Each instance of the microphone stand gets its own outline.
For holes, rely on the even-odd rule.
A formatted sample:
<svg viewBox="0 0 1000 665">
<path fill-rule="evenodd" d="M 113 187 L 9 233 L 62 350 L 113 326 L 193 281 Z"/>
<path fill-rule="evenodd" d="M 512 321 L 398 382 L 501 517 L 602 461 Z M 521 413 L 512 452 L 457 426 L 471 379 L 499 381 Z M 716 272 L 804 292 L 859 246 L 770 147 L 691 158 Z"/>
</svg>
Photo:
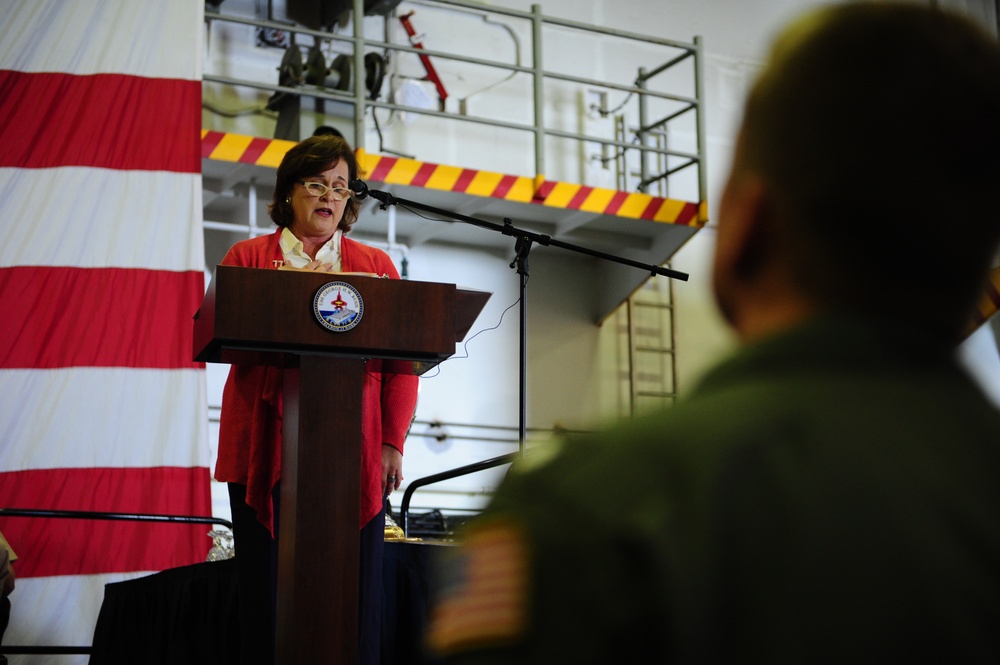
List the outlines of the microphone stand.
<svg viewBox="0 0 1000 665">
<path fill-rule="evenodd" d="M 527 356 L 526 325 L 527 310 L 526 303 L 527 279 L 529 275 L 528 256 L 534 243 L 556 247 L 645 270 L 652 276 L 659 275 L 687 282 L 688 274 L 659 266 L 635 261 L 610 254 L 560 241 L 549 236 L 528 231 L 515 227 L 510 218 L 505 218 L 502 225 L 430 206 L 415 201 L 396 197 L 387 192 L 369 188 L 361 181 L 351 181 L 357 199 L 361 200 L 369 196 L 380 202 L 379 208 L 385 210 L 390 206 L 399 205 L 446 217 L 515 238 L 515 257 L 509 266 L 520 276 L 519 381 L 519 457 L 523 459 L 526 439 L 526 398 Z"/>
</svg>

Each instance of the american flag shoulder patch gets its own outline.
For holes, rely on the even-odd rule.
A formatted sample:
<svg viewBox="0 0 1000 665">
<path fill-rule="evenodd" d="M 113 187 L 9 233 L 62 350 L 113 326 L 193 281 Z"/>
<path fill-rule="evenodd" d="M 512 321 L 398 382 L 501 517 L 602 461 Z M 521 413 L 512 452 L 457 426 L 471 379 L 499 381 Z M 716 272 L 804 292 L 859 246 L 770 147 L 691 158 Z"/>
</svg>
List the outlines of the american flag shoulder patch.
<svg viewBox="0 0 1000 665">
<path fill-rule="evenodd" d="M 520 525 L 510 519 L 494 519 L 471 528 L 455 553 L 441 571 L 437 599 L 431 611 L 427 645 L 433 652 L 442 655 L 479 647 L 500 646 L 517 642 L 523 635 L 527 624 L 529 567 L 525 534 Z"/>
</svg>

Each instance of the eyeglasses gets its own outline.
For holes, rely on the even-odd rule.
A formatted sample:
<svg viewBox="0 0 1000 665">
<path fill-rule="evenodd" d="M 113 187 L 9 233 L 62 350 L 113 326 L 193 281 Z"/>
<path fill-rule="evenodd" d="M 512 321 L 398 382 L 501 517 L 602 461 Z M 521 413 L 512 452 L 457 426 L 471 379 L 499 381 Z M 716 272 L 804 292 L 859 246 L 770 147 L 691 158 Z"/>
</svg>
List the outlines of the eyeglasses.
<svg viewBox="0 0 1000 665">
<path fill-rule="evenodd" d="M 350 197 L 353 193 L 350 189 L 342 187 L 330 187 L 318 182 L 312 182 L 301 180 L 296 181 L 303 186 L 311 196 L 321 197 L 329 192 L 332 199 L 336 201 L 343 201 Z"/>
</svg>

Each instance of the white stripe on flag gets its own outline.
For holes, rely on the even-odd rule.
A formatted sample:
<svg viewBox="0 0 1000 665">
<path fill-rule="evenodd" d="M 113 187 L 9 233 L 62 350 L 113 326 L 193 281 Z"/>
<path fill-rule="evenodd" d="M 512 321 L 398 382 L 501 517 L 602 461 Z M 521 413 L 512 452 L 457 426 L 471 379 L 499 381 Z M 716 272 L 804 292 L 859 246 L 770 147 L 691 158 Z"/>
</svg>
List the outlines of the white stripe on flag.
<svg viewBox="0 0 1000 665">
<path fill-rule="evenodd" d="M 14 278 L 33 274 L 27 266 L 167 271 L 174 273 L 203 270 L 200 187 L 197 170 L 197 94 L 188 94 L 201 80 L 204 6 L 202 0 L 0 0 L 0 70 L 22 95 L 0 100 L 5 117 L 38 121 L 8 124 L 5 139 L 20 147 L 6 163 L 35 168 L 0 170 L 1 263 Z M 25 484 L 26 493 L 58 502 L 63 488 L 45 479 L 108 476 L 107 483 L 120 481 L 130 506 L 156 506 L 156 512 L 202 511 L 207 489 L 196 477 L 209 475 L 205 377 L 202 369 L 131 369 L 123 367 L 77 367 L 62 369 L 0 369 L 0 473 Z M 38 574 L 18 578 L 5 644 L 90 645 L 106 583 L 141 576 L 146 573 L 65 575 L 51 572 L 68 559 L 57 546 L 67 541 L 68 527 L 47 524 L 23 534 L 18 549 L 26 573 L 33 558 Z M 162 563 L 163 537 L 101 538 L 86 532 L 76 541 L 96 546 L 100 564 L 116 551 L 128 549 L 127 567 L 80 566 L 78 570 L 151 570 Z M 181 535 L 167 534 L 181 545 L 165 565 L 180 565 L 197 560 L 207 538 L 186 527 Z M 104 320 L 108 345 L 123 344 L 121 329 L 132 335 L 141 324 L 134 307 L 122 314 L 132 326 Z M 39 344 L 52 344 L 31 305 L 7 314 L 33 319 L 22 331 L 44 331 Z M 88 657 L 32 656 L 31 664 L 84 665 Z M 173 485 L 168 491 L 151 481 L 136 492 L 135 478 L 162 478 Z M 176 329 L 158 331 L 180 337 L 188 328 L 187 312 L 181 312 Z M 161 285 L 186 284 L 172 275 L 148 283 Z M 97 169 L 48 166 L 79 164 L 114 167 Z M 129 98 L 121 90 L 154 92 Z M 72 486 L 80 501 L 89 487 Z M 42 314 L 54 303 L 37 303 Z M 163 363 L 160 353 L 142 355 Z M 16 531 L 11 517 L 1 525 Z M 28 343 L 25 358 L 36 355 Z M 29 139 L 17 127 L 30 128 Z M 91 124 L 81 131 L 80 118 Z"/>
<path fill-rule="evenodd" d="M 200 174 L 71 167 L 44 169 L 0 168 L 0 206 L 6 219 L 17 221 L 0 225 L 0 266 L 34 266 L 49 265 L 91 268 L 114 267 L 178 271 L 203 271 L 205 262 L 201 229 Z M 53 221 L 59 229 L 58 238 L 53 238 Z"/>
<path fill-rule="evenodd" d="M 0 370 L 0 394 L 13 397 L 0 402 L 0 471 L 19 471 L 56 468 L 118 467 L 208 467 L 210 454 L 207 439 L 207 403 L 205 373 L 201 369 L 179 370 L 105 368 L 71 368 L 52 370 Z"/>
<path fill-rule="evenodd" d="M 76 576 L 60 576 L 18 579 L 14 593 L 10 597 L 12 605 L 10 623 L 4 635 L 4 645 L 91 646 L 95 628 L 104 597 L 104 588 L 106 584 L 138 578 L 149 574 L 144 572 Z M 61 655 L 57 656 L 10 656 L 11 663 L 19 663 L 16 658 L 23 658 L 24 665 L 47 663 L 54 665 L 87 665 L 90 656 L 84 655 L 73 656 Z M 66 598 L 72 598 L 73 602 L 67 603 Z"/>
<path fill-rule="evenodd" d="M 74 74 L 117 73 L 159 78 L 200 80 L 203 24 L 203 2 L 116 0 L 29 0 L 22 2 L 4 2 L 0 15 L 0 68 L 28 72 L 58 72 Z"/>
</svg>

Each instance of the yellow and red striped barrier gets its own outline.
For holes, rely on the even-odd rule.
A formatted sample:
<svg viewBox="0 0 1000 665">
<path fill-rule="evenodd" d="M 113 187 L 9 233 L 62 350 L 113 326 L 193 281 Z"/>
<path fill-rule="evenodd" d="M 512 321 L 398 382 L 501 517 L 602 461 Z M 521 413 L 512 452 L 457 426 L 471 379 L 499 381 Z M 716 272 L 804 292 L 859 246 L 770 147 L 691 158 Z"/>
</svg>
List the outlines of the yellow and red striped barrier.
<svg viewBox="0 0 1000 665">
<path fill-rule="evenodd" d="M 285 154 L 296 142 L 277 139 L 268 139 L 202 129 L 201 137 L 202 149 L 202 157 L 222 161 L 235 162 L 277 168 Z"/>
<path fill-rule="evenodd" d="M 641 193 L 627 192 L 548 180 L 541 177 L 516 176 L 369 153 L 360 148 L 357 152 L 359 164 L 367 180 L 388 184 L 396 184 L 541 205 L 563 209 L 701 228 L 708 220 L 706 201 L 699 204 Z M 202 130 L 202 157 L 276 168 L 284 155 L 295 142 L 276 139 L 267 139 L 207 130 Z"/>
<path fill-rule="evenodd" d="M 565 209 L 701 228 L 708 220 L 706 201 L 699 204 L 648 195 L 546 180 L 542 177 L 515 176 L 368 153 L 359 148 L 357 156 L 362 171 L 370 181 L 450 191 L 523 203 L 531 203 Z M 202 129 L 202 154 L 204 158 L 276 168 L 287 151 L 295 142 L 211 131 Z M 1000 266 L 993 270 L 969 329 L 970 334 L 992 316 L 1000 310 Z"/>
</svg>

